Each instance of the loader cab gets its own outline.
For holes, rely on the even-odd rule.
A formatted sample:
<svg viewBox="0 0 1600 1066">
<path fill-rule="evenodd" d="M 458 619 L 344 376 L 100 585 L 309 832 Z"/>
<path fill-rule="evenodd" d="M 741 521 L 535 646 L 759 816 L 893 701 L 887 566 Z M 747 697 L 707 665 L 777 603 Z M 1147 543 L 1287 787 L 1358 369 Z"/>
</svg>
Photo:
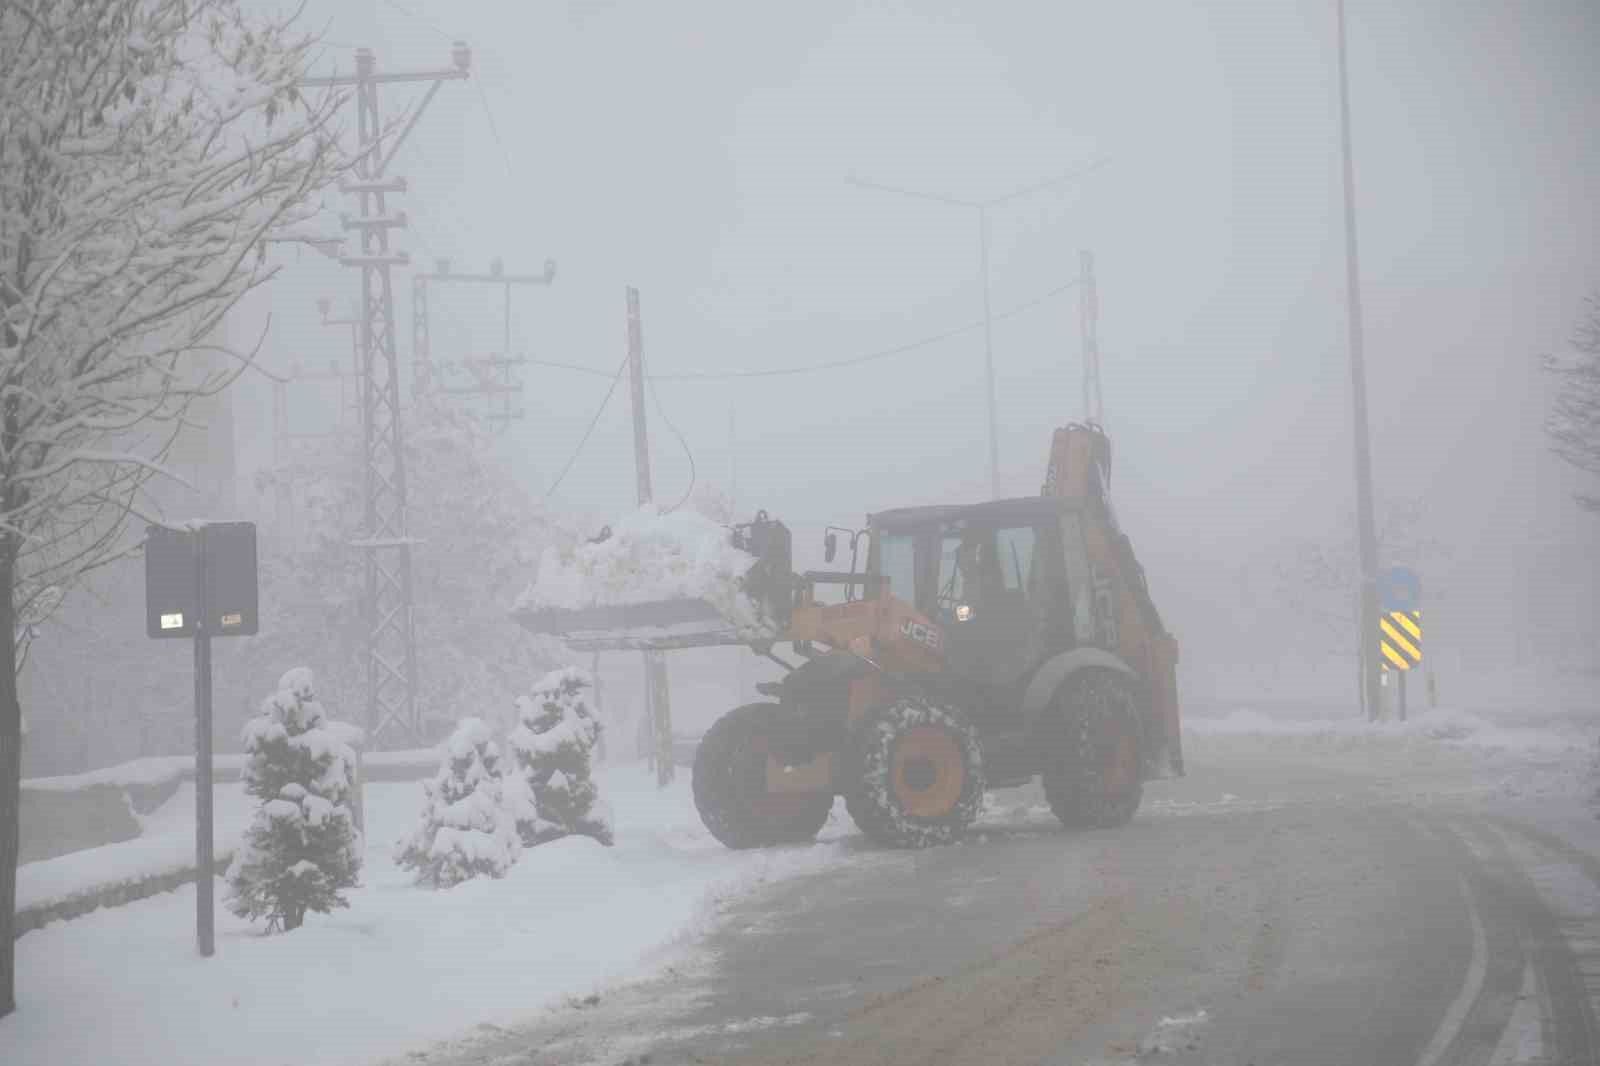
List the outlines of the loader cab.
<svg viewBox="0 0 1600 1066">
<path fill-rule="evenodd" d="M 1096 638 L 1089 563 L 1075 503 L 1058 499 L 1030 497 L 965 506 L 902 509 L 872 516 L 868 571 L 887 580 L 890 594 L 910 603 L 944 630 L 946 671 L 980 688 L 1012 690 L 1049 657 Z M 990 703 L 1012 703 L 997 696 Z"/>
</svg>

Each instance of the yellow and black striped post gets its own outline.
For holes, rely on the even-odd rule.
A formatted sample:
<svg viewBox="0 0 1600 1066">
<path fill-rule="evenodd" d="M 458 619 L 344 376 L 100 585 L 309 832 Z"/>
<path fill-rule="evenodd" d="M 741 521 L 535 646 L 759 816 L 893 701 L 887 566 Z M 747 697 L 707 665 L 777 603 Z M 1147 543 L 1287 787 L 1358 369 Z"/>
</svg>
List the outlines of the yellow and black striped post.
<svg viewBox="0 0 1600 1066">
<path fill-rule="evenodd" d="M 1405 672 L 1423 661 L 1421 617 L 1421 610 L 1405 611 L 1388 611 L 1380 616 L 1380 651 L 1385 661 L 1393 668 Z"/>
<path fill-rule="evenodd" d="M 1385 668 L 1397 671 L 1399 688 L 1398 697 L 1400 720 L 1406 718 L 1406 673 L 1423 661 L 1423 642 L 1421 610 L 1404 611 L 1394 610 L 1385 612 L 1379 617 L 1380 649 Z"/>
</svg>

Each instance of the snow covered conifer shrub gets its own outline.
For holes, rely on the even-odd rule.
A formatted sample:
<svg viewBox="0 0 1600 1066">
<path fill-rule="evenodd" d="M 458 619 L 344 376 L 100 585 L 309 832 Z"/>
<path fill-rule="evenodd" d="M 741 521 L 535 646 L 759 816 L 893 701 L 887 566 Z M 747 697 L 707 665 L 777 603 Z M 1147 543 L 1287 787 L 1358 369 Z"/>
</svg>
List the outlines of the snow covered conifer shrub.
<svg viewBox="0 0 1600 1066">
<path fill-rule="evenodd" d="M 518 723 L 507 739 L 517 764 L 517 771 L 533 799 L 536 810 L 517 816 L 517 828 L 523 843 L 529 847 L 571 834 L 587 835 L 609 846 L 614 841 L 609 811 L 600 800 L 591 773 L 591 756 L 602 728 L 588 701 L 594 682 L 588 673 L 574 666 L 549 673 L 534 685 L 529 695 L 517 699 Z"/>
<path fill-rule="evenodd" d="M 283 674 L 276 692 L 263 702 L 260 712 L 246 724 L 243 735 L 248 760 L 243 777 L 247 793 L 262 801 L 227 873 L 229 908 L 238 916 L 252 919 L 267 918 L 269 931 L 298 929 L 308 911 L 322 913 L 349 906 L 341 892 L 356 885 L 361 862 L 361 844 L 350 806 L 355 753 L 332 728 L 315 696 L 312 671 L 297 667 Z"/>
<path fill-rule="evenodd" d="M 416 871 L 418 883 L 447 888 L 482 874 L 501 878 L 517 859 L 521 849 L 513 815 L 504 802 L 500 752 L 486 723 L 477 718 L 461 719 L 446 745 L 446 755 L 435 777 L 423 783 L 425 802 L 417 829 L 398 846 L 394 860 L 402 867 Z"/>
</svg>

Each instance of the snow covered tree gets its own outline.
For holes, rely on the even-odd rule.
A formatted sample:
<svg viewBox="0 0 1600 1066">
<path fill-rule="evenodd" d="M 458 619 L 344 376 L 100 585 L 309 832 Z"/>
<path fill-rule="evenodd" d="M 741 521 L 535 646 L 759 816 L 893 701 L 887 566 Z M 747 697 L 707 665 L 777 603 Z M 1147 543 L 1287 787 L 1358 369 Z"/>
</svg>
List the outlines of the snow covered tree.
<svg viewBox="0 0 1600 1066">
<path fill-rule="evenodd" d="M 521 853 L 513 814 L 504 801 L 500 751 L 487 724 L 476 717 L 461 720 L 447 742 L 445 759 L 434 778 L 423 783 L 425 803 L 417 829 L 399 844 L 394 859 L 399 866 L 416 871 L 418 883 L 447 888 L 482 874 L 501 878 Z"/>
<path fill-rule="evenodd" d="M 1360 565 L 1353 518 L 1342 523 L 1343 535 L 1325 540 L 1301 539 L 1281 547 L 1273 564 L 1273 602 L 1289 613 L 1273 624 L 1288 628 L 1310 628 L 1303 636 L 1309 646 L 1325 646 L 1333 655 L 1356 657 L 1355 623 L 1360 585 Z M 1383 499 L 1377 509 L 1380 568 L 1405 565 L 1428 576 L 1428 599 L 1431 604 L 1448 598 L 1449 590 L 1439 572 L 1455 557 L 1449 544 L 1429 532 L 1430 521 L 1425 500 Z"/>
<path fill-rule="evenodd" d="M 568 543 L 577 536 L 558 515 L 544 509 L 486 430 L 443 398 L 424 398 L 405 412 L 408 529 L 426 544 L 413 555 L 417 644 L 427 654 L 420 670 L 418 702 L 431 710 L 428 740 L 442 739 L 457 720 L 490 707 L 509 707 L 528 673 L 557 665 L 559 645 L 543 648 L 506 617 L 514 596 L 533 576 L 545 546 Z M 278 656 L 326 665 L 318 670 L 363 683 L 367 624 L 363 615 L 360 555 L 347 541 L 363 520 L 362 469 L 347 453 L 326 449 L 302 457 L 288 472 L 303 533 L 278 559 L 262 558 L 263 635 L 249 643 Z"/>
<path fill-rule="evenodd" d="M 609 846 L 614 840 L 609 812 L 600 800 L 591 773 L 591 754 L 603 729 L 587 700 L 594 680 L 581 668 L 570 667 L 549 673 L 533 686 L 531 693 L 516 700 L 519 722 L 507 740 L 522 780 L 532 795 L 535 809 L 517 820 L 517 829 L 524 844 L 532 846 L 567 835 L 588 835 Z"/>
<path fill-rule="evenodd" d="M 1587 300 L 1586 317 L 1573 339 L 1571 353 L 1547 356 L 1544 362 L 1546 370 L 1559 378 L 1561 386 L 1545 428 L 1556 454 L 1573 466 L 1593 476 L 1600 477 L 1600 293 Z M 1580 492 L 1574 495 L 1584 509 L 1600 513 L 1600 494 Z"/>
<path fill-rule="evenodd" d="M 296 89 L 314 43 L 296 33 L 291 20 L 250 13 L 242 0 L 0 0 L 0 642 L 0 1017 L 15 1008 L 13 929 L 18 822 L 21 714 L 15 679 L 17 618 L 43 588 L 70 588 L 76 576 L 128 549 L 125 527 L 196 399 L 223 389 L 249 361 L 249 353 L 227 352 L 218 340 L 222 315 L 272 274 L 257 253 L 265 236 L 300 220 L 311 196 L 344 166 L 328 124 L 339 101 L 329 96 L 308 102 Z M 196 365 L 200 356 L 233 361 L 219 372 Z"/>
<path fill-rule="evenodd" d="M 315 695 L 313 674 L 305 668 L 295 668 L 282 675 L 276 692 L 264 701 L 259 714 L 245 725 L 244 739 L 247 761 L 244 778 L 246 792 L 262 801 L 228 871 L 228 907 L 241 918 L 267 918 L 269 931 L 297 929 L 308 912 L 322 913 L 349 906 L 341 891 L 356 885 L 361 862 L 361 845 L 350 806 L 356 754 L 333 729 Z"/>
</svg>

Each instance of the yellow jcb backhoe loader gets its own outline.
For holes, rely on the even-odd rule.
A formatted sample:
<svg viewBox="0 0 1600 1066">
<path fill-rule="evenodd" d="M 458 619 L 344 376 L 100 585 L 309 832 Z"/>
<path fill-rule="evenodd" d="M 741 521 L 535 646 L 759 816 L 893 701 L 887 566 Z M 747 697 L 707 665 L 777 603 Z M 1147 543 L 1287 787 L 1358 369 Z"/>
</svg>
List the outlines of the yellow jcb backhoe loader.
<svg viewBox="0 0 1600 1066">
<path fill-rule="evenodd" d="M 1110 443 L 1099 427 L 1072 424 L 1055 431 L 1042 495 L 967 505 L 916 507 L 875 513 L 860 531 L 829 531 L 825 551 L 831 564 L 842 532 L 850 538 L 851 570 L 792 574 L 789 530 L 764 515 L 732 531 L 733 542 L 759 559 L 745 578 L 745 592 L 779 622 L 781 635 L 754 648 L 773 658 L 773 642 L 788 642 L 804 660 L 780 681 L 757 686 L 769 700 L 734 708 L 716 722 L 699 744 L 693 771 L 694 800 L 707 828 L 728 847 L 745 848 L 808 840 L 822 827 L 838 794 L 863 833 L 890 846 L 923 846 L 956 840 L 978 816 L 985 788 L 1015 786 L 1040 776 L 1052 811 L 1069 827 L 1113 827 L 1128 822 L 1141 802 L 1144 780 L 1182 774 L 1176 682 L 1177 644 L 1162 624 L 1128 539 L 1119 528 L 1109 500 Z M 679 603 L 522 617 L 523 624 L 587 649 L 666 648 L 742 642 L 728 631 L 691 624 L 706 617 L 706 605 Z M 844 602 L 822 603 L 816 590 L 841 586 Z"/>
</svg>

